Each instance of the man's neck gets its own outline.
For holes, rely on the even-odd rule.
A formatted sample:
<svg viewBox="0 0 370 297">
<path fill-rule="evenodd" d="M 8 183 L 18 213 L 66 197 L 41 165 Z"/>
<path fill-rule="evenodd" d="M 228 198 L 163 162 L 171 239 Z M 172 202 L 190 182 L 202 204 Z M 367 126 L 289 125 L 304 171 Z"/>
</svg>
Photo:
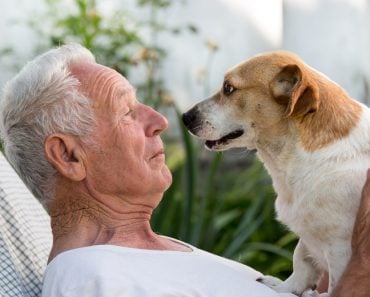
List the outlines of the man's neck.
<svg viewBox="0 0 370 297">
<path fill-rule="evenodd" d="M 94 199 L 82 196 L 60 199 L 55 200 L 64 201 L 54 205 L 50 212 L 53 237 L 53 247 L 49 257 L 49 261 L 62 252 L 72 249 L 89 246 L 109 244 L 128 247 L 147 249 L 170 250 L 189 250 L 185 246 L 166 239 L 153 232 L 150 225 L 150 219 L 152 214 L 153 208 L 148 206 L 128 204 L 121 201 L 121 205 L 114 207 L 101 203 L 101 199 Z M 111 196 L 109 200 L 114 200 Z"/>
</svg>

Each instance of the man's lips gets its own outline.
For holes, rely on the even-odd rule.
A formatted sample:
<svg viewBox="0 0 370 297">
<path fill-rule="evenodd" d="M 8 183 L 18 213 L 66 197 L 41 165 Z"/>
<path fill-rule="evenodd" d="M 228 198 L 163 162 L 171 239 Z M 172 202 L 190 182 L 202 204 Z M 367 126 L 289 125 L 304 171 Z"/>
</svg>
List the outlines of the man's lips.
<svg viewBox="0 0 370 297">
<path fill-rule="evenodd" d="M 165 154 L 165 152 L 163 148 L 159 150 L 154 154 L 152 156 L 150 159 L 153 159 L 159 157 L 163 157 Z"/>
</svg>

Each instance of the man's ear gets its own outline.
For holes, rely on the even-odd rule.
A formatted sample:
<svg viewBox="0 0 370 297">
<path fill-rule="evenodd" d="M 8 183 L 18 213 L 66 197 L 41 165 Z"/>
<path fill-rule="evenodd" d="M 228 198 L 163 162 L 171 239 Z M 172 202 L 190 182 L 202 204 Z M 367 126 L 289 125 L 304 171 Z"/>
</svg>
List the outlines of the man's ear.
<svg viewBox="0 0 370 297">
<path fill-rule="evenodd" d="M 61 133 L 55 133 L 47 137 L 44 144 L 45 153 L 48 160 L 57 171 L 63 176 L 71 180 L 75 181 L 79 181 L 83 180 L 86 176 L 86 171 L 84 162 L 83 157 L 84 153 L 80 143 L 76 138 L 70 135 L 66 135 Z"/>
<path fill-rule="evenodd" d="M 270 88 L 275 99 L 280 104 L 286 106 L 286 117 L 292 116 L 291 117 L 303 116 L 309 113 L 315 112 L 319 107 L 319 98 L 318 89 L 315 83 L 308 80 L 308 78 L 303 76 L 301 69 L 297 65 L 293 64 L 283 67 L 270 84 Z"/>
</svg>

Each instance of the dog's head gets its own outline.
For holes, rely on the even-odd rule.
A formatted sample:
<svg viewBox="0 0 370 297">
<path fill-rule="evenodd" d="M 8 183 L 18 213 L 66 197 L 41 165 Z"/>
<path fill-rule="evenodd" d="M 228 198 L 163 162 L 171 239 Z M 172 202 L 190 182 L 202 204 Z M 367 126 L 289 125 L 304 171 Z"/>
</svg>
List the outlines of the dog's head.
<svg viewBox="0 0 370 297">
<path fill-rule="evenodd" d="M 316 82 L 311 79 L 311 75 L 306 74 L 311 70 L 296 56 L 287 52 L 272 52 L 256 56 L 234 67 L 225 74 L 224 81 L 220 91 L 209 98 L 197 104 L 187 112 L 183 114 L 183 121 L 188 130 L 196 136 L 204 140 L 207 148 L 213 150 L 224 150 L 237 147 L 246 147 L 250 149 L 258 148 L 258 143 L 263 141 L 262 137 L 272 137 L 276 134 L 283 133 L 289 119 L 302 117 L 317 110 L 320 104 Z"/>
</svg>

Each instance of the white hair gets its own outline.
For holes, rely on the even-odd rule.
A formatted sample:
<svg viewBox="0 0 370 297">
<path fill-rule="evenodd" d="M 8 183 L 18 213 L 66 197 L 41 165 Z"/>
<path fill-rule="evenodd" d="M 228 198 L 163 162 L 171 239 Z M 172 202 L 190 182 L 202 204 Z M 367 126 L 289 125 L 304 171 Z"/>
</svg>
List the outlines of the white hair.
<svg viewBox="0 0 370 297">
<path fill-rule="evenodd" d="M 95 119 L 88 99 L 76 90 L 80 82 L 70 74 L 69 69 L 70 64 L 82 62 L 94 63 L 95 59 L 91 52 L 78 44 L 69 44 L 49 51 L 39 56 L 25 65 L 18 75 L 17 75 L 5 85 L 2 98 L 0 102 L 0 135 L 3 140 L 4 151 L 9 161 L 34 195 L 47 210 L 53 198 L 57 171 L 47 160 L 44 151 L 44 141 L 50 134 L 58 132 L 71 134 L 82 138 L 90 135 L 95 126 Z"/>
</svg>

